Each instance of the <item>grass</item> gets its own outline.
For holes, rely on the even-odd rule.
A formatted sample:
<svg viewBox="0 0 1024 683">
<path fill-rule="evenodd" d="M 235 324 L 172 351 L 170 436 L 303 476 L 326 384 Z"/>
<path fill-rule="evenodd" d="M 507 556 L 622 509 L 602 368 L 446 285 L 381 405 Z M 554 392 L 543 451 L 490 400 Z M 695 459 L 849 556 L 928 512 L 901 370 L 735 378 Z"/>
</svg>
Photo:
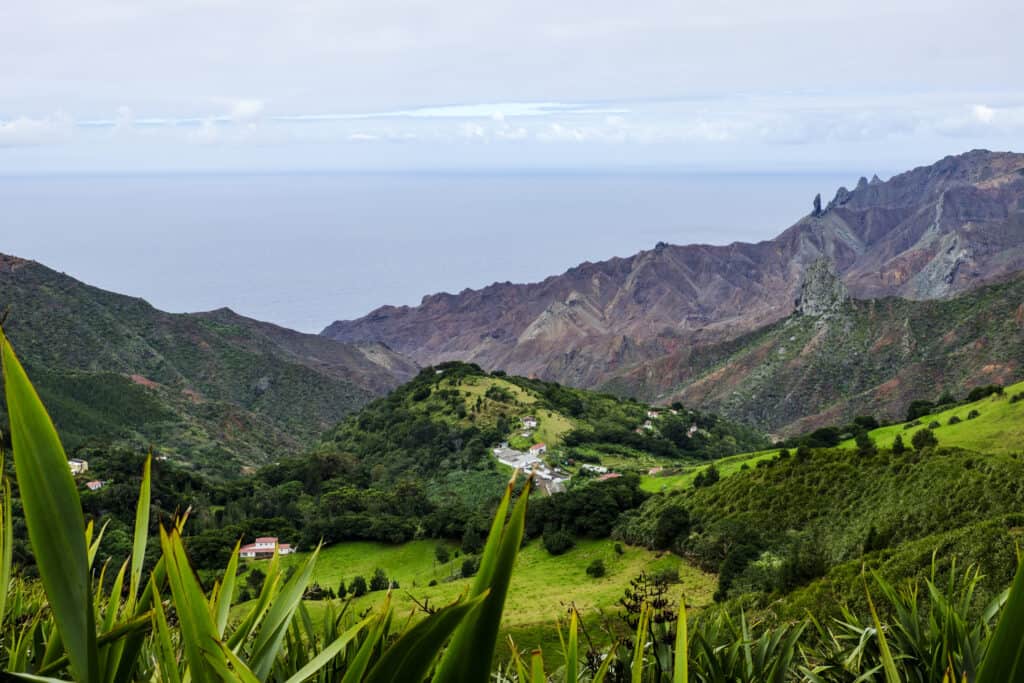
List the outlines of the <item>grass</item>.
<svg viewBox="0 0 1024 683">
<path fill-rule="evenodd" d="M 904 429 L 904 422 L 871 430 L 870 436 L 880 448 L 890 449 L 896 436 L 901 435 L 906 447 L 910 448 L 913 435 L 935 421 L 941 425 L 933 430 L 941 445 L 989 453 L 1016 453 L 1024 451 L 1024 400 L 1011 403 L 1010 399 L 1013 395 L 1024 392 L 1024 381 L 1005 388 L 1003 395 L 993 395 L 977 401 L 959 405 L 919 418 L 920 426 Z M 642 475 L 640 488 L 651 493 L 674 491 L 690 486 L 698 473 L 706 469 L 708 465 L 698 465 L 664 476 Z M 734 455 L 713 461 L 723 478 L 738 472 L 744 464 L 753 467 L 759 461 L 775 457 L 780 449 L 773 449 Z M 855 449 L 854 439 L 841 442 L 840 448 Z M 974 409 L 981 414 L 976 418 L 968 420 L 967 416 Z M 950 425 L 949 419 L 958 416 L 962 422 Z"/>
<path fill-rule="evenodd" d="M 904 429 L 904 423 L 883 427 L 870 432 L 870 436 L 880 448 L 890 448 L 896 436 L 901 435 L 905 445 L 909 447 L 914 433 L 926 428 L 933 420 L 941 425 L 933 430 L 941 445 L 968 449 L 989 453 L 1010 453 L 1024 451 L 1024 401 L 1010 402 L 1010 396 L 1024 392 L 1024 381 L 1007 387 L 1003 395 L 993 395 L 975 402 L 959 405 L 918 419 L 920 426 Z M 981 414 L 976 418 L 968 421 L 967 417 L 971 410 L 976 410 Z M 962 422 L 952 425 L 947 424 L 952 416 L 958 416 Z M 855 448 L 852 439 L 841 444 L 843 448 Z"/>
<path fill-rule="evenodd" d="M 698 474 L 709 467 L 710 463 L 688 468 L 681 472 L 664 476 L 657 476 L 645 475 L 641 477 L 641 489 L 651 493 L 656 493 L 676 490 L 690 486 Z M 744 465 L 754 467 L 757 462 L 774 457 L 778 454 L 779 449 L 772 449 L 749 453 L 739 454 L 718 459 L 712 462 L 718 469 L 721 477 L 727 477 L 740 471 Z"/>
<path fill-rule="evenodd" d="M 521 548 L 513 574 L 502 623 L 502 631 L 511 634 L 520 648 L 542 647 L 552 664 L 559 655 L 555 618 L 563 614 L 571 602 L 579 608 L 592 637 L 599 638 L 601 618 L 599 609 L 610 616 L 618 613 L 616 605 L 630 579 L 644 571 L 678 567 L 681 583 L 673 588 L 674 597 L 685 594 L 688 606 L 699 609 L 710 604 L 717 578 L 685 563 L 678 557 L 667 553 L 655 553 L 639 547 L 623 546 L 623 554 L 615 553 L 614 542 L 607 540 L 582 540 L 571 550 L 560 556 L 551 556 L 536 539 Z M 452 574 L 457 575 L 464 557 L 453 558 L 448 564 L 440 565 L 435 560 L 436 541 L 419 540 L 396 546 L 370 542 L 341 543 L 322 550 L 314 572 L 314 582 L 336 589 L 342 578 L 348 584 L 354 576 L 361 575 L 368 580 L 376 568 L 384 569 L 401 586 L 393 595 L 396 618 L 418 620 L 422 615 L 413 599 L 429 602 L 430 607 L 443 607 L 469 588 L 470 579 L 444 580 Z M 384 594 L 378 591 L 354 600 L 351 608 L 362 612 L 382 599 Z M 606 576 L 597 579 L 587 576 L 585 569 L 594 559 L 602 559 L 607 569 Z M 307 553 L 297 553 L 287 559 L 288 564 L 300 565 Z M 314 615 L 319 614 L 323 603 L 310 602 L 308 606 Z M 438 585 L 428 586 L 430 580 L 438 580 Z M 499 655 L 504 658 L 508 651 L 500 651 Z"/>
</svg>

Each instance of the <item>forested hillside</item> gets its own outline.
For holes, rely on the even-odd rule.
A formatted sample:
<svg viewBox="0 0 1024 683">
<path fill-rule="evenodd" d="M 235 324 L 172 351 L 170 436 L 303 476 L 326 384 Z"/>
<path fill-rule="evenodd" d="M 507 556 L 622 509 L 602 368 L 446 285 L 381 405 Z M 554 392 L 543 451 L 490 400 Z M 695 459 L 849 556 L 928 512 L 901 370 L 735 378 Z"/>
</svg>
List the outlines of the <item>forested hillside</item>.
<svg viewBox="0 0 1024 683">
<path fill-rule="evenodd" d="M 193 315 L 163 313 L 144 301 L 91 287 L 34 262 L 0 255 L 0 310 L 7 312 L 5 331 L 32 373 L 70 452 L 81 446 L 116 442 L 144 450 L 151 446 L 181 463 L 226 476 L 237 476 L 242 466 L 259 465 L 308 446 L 323 430 L 413 374 L 415 366 L 382 346 L 342 344 L 251 320 L 225 310 Z"/>
</svg>

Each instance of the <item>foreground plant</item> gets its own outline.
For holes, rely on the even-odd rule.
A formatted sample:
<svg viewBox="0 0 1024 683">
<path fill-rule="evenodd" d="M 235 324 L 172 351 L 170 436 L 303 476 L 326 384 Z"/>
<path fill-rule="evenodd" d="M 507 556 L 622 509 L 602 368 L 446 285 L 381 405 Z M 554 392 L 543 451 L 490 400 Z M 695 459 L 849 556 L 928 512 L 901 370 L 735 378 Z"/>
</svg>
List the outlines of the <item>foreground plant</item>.
<svg viewBox="0 0 1024 683">
<path fill-rule="evenodd" d="M 311 579 L 319 548 L 287 579 L 277 555 L 271 560 L 261 592 L 238 619 L 231 620 L 239 560 L 237 544 L 221 580 L 206 594 L 188 559 L 182 535 L 187 516 L 180 517 L 170 529 L 160 528 L 161 557 L 143 581 L 150 506 L 151 460 L 146 460 L 136 515 L 132 553 L 118 569 L 109 593 L 104 591 L 106 564 L 92 581 L 93 564 L 104 532 L 85 525 L 78 493 L 61 442 L 42 403 L 1 329 L 0 346 L 15 465 L 26 523 L 48 611 L 37 598 L 30 619 L 5 620 L 7 600 L 16 603 L 19 617 L 25 613 L 26 583 L 12 581 L 11 486 L 3 479 L 0 523 L 0 632 L 5 644 L 5 668 L 13 677 L 28 680 L 59 680 L 61 675 L 86 683 L 116 683 L 138 680 L 183 682 L 340 680 L 344 682 L 419 681 L 431 674 L 438 682 L 487 680 L 513 564 L 520 544 L 532 478 L 528 479 L 506 525 L 515 479 L 509 483 L 496 515 L 477 578 L 467 596 L 397 635 L 391 633 L 392 611 L 388 597 L 379 610 L 352 624 L 329 610 L 320 629 L 314 626 L 301 601 Z M 171 627 L 171 610 L 178 624 Z"/>
</svg>

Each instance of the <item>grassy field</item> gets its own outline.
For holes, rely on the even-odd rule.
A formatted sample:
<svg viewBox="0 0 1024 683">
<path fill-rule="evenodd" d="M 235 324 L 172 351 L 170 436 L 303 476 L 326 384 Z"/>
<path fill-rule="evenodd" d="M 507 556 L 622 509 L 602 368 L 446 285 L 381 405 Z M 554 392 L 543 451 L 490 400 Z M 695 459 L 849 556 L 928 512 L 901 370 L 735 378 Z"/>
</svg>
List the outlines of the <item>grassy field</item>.
<svg viewBox="0 0 1024 683">
<path fill-rule="evenodd" d="M 1024 382 L 1006 387 L 1004 395 L 993 395 L 975 402 L 957 406 L 919 419 L 921 426 L 905 429 L 903 423 L 880 428 L 870 432 L 871 437 L 879 447 L 890 448 L 897 434 L 901 435 L 905 444 L 908 448 L 914 433 L 925 428 L 932 422 L 937 422 L 941 425 L 933 430 L 941 445 L 958 447 L 989 453 L 1001 453 L 1024 452 L 1024 401 L 1010 402 L 1011 396 L 1024 392 Z M 971 410 L 977 410 L 980 414 L 976 419 L 966 420 Z M 951 425 L 947 423 L 953 415 L 959 417 L 961 422 Z M 844 447 L 854 448 L 853 440 L 840 444 Z"/>
<path fill-rule="evenodd" d="M 664 476 L 657 476 L 645 475 L 641 477 L 641 489 L 653 493 L 670 491 L 690 486 L 697 474 L 708 468 L 709 464 L 692 466 L 678 473 Z M 713 461 L 719 472 L 721 477 L 727 477 L 741 470 L 744 464 L 753 468 L 759 461 L 773 457 L 778 454 L 779 448 L 755 452 L 733 455 Z"/>
<path fill-rule="evenodd" d="M 681 583 L 673 587 L 674 597 L 685 595 L 688 607 L 699 608 L 710 605 L 716 578 L 688 565 L 675 555 L 651 552 L 642 548 L 625 546 L 621 555 L 615 552 L 612 540 L 584 540 L 562 556 L 551 556 L 538 541 L 532 541 L 520 551 L 506 603 L 504 627 L 520 648 L 542 647 L 551 663 L 555 663 L 559 655 L 555 622 L 572 602 L 579 608 L 593 637 L 600 637 L 602 620 L 599 609 L 611 618 L 618 614 L 617 603 L 630 579 L 642 572 L 678 567 Z M 384 569 L 401 587 L 392 594 L 397 619 L 417 618 L 415 599 L 433 606 L 442 606 L 454 600 L 471 585 L 468 579 L 447 580 L 458 573 L 464 557 L 454 558 L 444 566 L 437 563 L 435 556 L 436 541 L 414 541 L 396 546 L 367 542 L 342 543 L 323 549 L 315 570 L 315 582 L 336 589 L 342 579 L 348 584 L 358 574 L 369 580 L 376 568 Z M 353 601 L 352 608 L 362 611 L 380 601 L 384 593 L 371 593 Z M 594 560 L 603 559 L 607 569 L 606 576 L 597 579 L 587 576 L 585 569 Z M 285 558 L 291 565 L 305 560 L 305 552 Z M 309 602 L 311 613 L 316 616 L 322 603 Z M 431 580 L 439 581 L 436 586 L 428 586 Z"/>
</svg>

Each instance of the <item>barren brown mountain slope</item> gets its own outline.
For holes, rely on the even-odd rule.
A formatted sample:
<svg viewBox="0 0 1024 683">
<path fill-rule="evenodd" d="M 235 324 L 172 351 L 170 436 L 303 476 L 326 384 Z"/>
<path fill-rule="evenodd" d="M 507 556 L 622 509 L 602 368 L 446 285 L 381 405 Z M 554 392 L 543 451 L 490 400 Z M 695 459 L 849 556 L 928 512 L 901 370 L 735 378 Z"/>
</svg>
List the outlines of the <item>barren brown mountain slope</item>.
<svg viewBox="0 0 1024 683">
<path fill-rule="evenodd" d="M 681 349 L 723 342 L 789 316 L 806 267 L 824 256 L 831 260 L 854 298 L 894 296 L 912 299 L 946 299 L 1024 268 L 1024 155 L 976 150 L 895 176 L 887 181 L 862 179 L 852 190 L 841 188 L 827 205 L 810 213 L 774 239 L 755 244 L 737 243 L 723 246 L 662 244 L 630 257 L 583 264 L 534 284 L 497 283 L 479 290 L 429 295 L 417 307 L 381 307 L 359 320 L 334 322 L 322 334 L 342 341 L 379 341 L 423 364 L 456 359 L 581 386 L 595 386 L 637 364 L 678 353 Z"/>
</svg>

